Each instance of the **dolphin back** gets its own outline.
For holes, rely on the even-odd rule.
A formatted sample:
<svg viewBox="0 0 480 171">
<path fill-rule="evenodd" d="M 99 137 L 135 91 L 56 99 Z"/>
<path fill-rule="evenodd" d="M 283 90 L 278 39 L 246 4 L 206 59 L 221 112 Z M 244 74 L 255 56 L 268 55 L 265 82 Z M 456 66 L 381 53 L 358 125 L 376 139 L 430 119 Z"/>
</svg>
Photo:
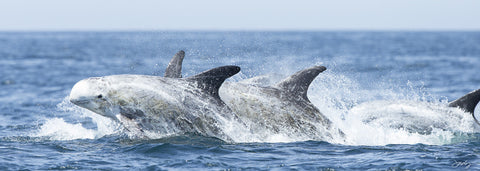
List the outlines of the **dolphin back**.
<svg viewBox="0 0 480 171">
<path fill-rule="evenodd" d="M 308 89 L 313 80 L 322 72 L 326 70 L 326 67 L 322 66 L 316 66 L 309 68 L 299 71 L 277 84 L 278 87 L 283 90 L 292 94 L 296 94 L 300 95 L 303 99 L 309 101 L 307 94 Z"/>
<path fill-rule="evenodd" d="M 173 78 L 180 78 L 182 77 L 181 73 L 182 67 L 182 63 L 185 56 L 185 52 L 182 50 L 181 50 L 174 55 L 168 65 L 165 72 L 164 77 Z"/>
</svg>

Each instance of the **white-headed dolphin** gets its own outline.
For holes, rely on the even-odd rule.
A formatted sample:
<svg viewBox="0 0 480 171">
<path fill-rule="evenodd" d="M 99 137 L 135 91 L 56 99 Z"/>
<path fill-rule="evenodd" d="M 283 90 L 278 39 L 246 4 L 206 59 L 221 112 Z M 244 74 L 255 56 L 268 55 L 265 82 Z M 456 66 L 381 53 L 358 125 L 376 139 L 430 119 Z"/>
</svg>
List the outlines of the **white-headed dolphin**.
<svg viewBox="0 0 480 171">
<path fill-rule="evenodd" d="M 147 136 L 151 134 L 163 136 L 176 135 L 187 133 L 191 133 L 218 138 L 224 140 L 231 139 L 223 131 L 222 127 L 227 126 L 225 121 L 229 121 L 236 122 L 236 118 L 220 98 L 218 94 L 219 88 L 226 79 L 234 75 L 240 71 L 240 67 L 236 66 L 226 66 L 215 68 L 187 78 L 180 78 L 182 75 L 177 75 L 181 70 L 181 59 L 184 55 L 183 50 L 173 57 L 179 59 L 167 67 L 165 77 L 142 75 L 114 75 L 88 78 L 80 81 L 74 85 L 70 94 L 70 101 L 75 104 L 101 115 L 108 117 L 120 122 L 128 130 L 142 136 Z"/>
</svg>

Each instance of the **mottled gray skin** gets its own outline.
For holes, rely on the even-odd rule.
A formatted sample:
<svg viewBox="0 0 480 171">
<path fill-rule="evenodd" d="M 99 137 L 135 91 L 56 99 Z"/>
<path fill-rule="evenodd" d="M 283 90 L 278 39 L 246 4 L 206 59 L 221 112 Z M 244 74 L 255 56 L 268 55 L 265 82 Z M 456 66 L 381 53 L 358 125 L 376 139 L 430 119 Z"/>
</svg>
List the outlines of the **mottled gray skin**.
<svg viewBox="0 0 480 171">
<path fill-rule="evenodd" d="M 225 102 L 239 117 L 245 121 L 251 121 L 250 126 L 253 131 L 266 129 L 270 130 L 270 133 L 279 134 L 294 138 L 321 140 L 327 140 L 340 139 L 344 138 L 344 133 L 339 129 L 334 127 L 331 121 L 318 110 L 310 101 L 307 96 L 308 87 L 318 74 L 327 69 L 323 66 L 315 66 L 310 68 L 302 70 L 292 75 L 274 86 L 263 86 L 234 82 L 226 82 L 223 86 L 221 92 L 223 94 L 222 98 Z"/>
<path fill-rule="evenodd" d="M 236 66 L 225 66 L 212 69 L 191 77 L 185 78 L 168 78 L 155 76 L 137 75 L 114 75 L 110 76 L 89 78 L 79 81 L 73 88 L 70 95 L 70 101 L 79 106 L 90 110 L 96 113 L 113 119 L 123 124 L 127 130 L 141 136 L 148 136 L 146 133 L 154 134 L 160 137 L 190 133 L 198 134 L 211 137 L 216 137 L 227 141 L 231 139 L 221 130 L 225 123 L 222 123 L 219 118 L 224 118 L 227 120 L 233 120 L 237 119 L 231 113 L 218 96 L 218 89 L 225 79 L 239 72 L 240 68 Z"/>
</svg>

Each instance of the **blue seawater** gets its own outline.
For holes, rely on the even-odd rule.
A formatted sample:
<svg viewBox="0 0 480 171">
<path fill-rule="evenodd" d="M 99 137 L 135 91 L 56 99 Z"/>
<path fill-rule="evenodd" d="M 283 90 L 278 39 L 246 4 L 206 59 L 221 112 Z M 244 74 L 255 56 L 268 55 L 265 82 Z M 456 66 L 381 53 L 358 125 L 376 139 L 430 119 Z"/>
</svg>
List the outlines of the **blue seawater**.
<svg viewBox="0 0 480 171">
<path fill-rule="evenodd" d="M 456 125 L 452 118 L 442 117 L 443 113 L 435 113 L 442 105 L 480 87 L 480 32 L 0 32 L 0 170 L 227 170 L 291 170 L 388 170 L 421 169 L 427 170 L 480 169 L 479 147 L 480 141 L 479 126 L 465 124 Z M 186 50 L 183 71 L 185 76 L 191 76 L 208 69 L 223 65 L 239 65 L 243 71 L 226 81 L 238 81 L 260 75 L 273 73 L 287 76 L 299 70 L 316 65 L 325 65 L 328 69 L 313 82 L 308 93 L 310 99 L 320 110 L 347 133 L 348 142 L 334 142 L 274 139 L 267 141 L 225 142 L 216 138 L 193 135 L 182 135 L 149 140 L 132 139 L 118 131 L 118 125 L 107 119 L 75 106 L 66 100 L 73 85 L 78 81 L 88 77 L 123 74 L 162 75 L 171 57 L 179 50 Z M 435 121 L 449 120 L 444 126 L 452 129 L 435 130 L 427 135 L 409 132 L 404 129 L 358 124 L 355 118 L 358 113 L 374 113 L 378 110 L 391 118 L 390 122 L 415 122 L 397 115 L 396 108 L 387 108 L 376 101 L 386 101 L 400 108 L 401 113 L 415 111 Z"/>
</svg>

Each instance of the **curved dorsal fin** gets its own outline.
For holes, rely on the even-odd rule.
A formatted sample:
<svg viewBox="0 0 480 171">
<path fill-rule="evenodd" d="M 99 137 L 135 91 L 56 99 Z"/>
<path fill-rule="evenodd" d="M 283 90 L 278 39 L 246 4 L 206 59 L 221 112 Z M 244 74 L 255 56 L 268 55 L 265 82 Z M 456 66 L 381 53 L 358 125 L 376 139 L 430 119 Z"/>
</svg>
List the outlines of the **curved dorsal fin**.
<svg viewBox="0 0 480 171">
<path fill-rule="evenodd" d="M 208 70 L 196 75 L 186 78 L 187 81 L 197 82 L 197 87 L 201 89 L 206 93 L 214 97 L 215 98 L 220 99 L 218 92 L 220 87 L 225 80 L 230 77 L 236 74 L 240 71 L 240 67 L 231 65 L 232 66 L 224 66 L 215 68 Z"/>
<path fill-rule="evenodd" d="M 299 95 L 304 99 L 308 101 L 309 101 L 307 94 L 308 88 L 309 86 L 312 82 L 318 75 L 320 73 L 326 70 L 326 67 L 322 66 L 315 66 L 310 68 L 299 71 L 277 84 L 278 87 L 290 93 Z"/>
<path fill-rule="evenodd" d="M 458 107 L 464 110 L 465 111 L 473 114 L 476 106 L 480 100 L 480 89 L 473 91 L 456 100 L 449 103 L 449 107 Z"/>
<path fill-rule="evenodd" d="M 471 92 L 456 100 L 449 103 L 449 107 L 458 107 L 462 109 L 467 112 L 471 113 L 474 118 L 476 122 L 480 124 L 476 118 L 475 119 L 474 112 L 475 108 L 480 100 L 480 89 L 478 89 L 476 90 Z"/>
<path fill-rule="evenodd" d="M 181 73 L 183 58 L 184 60 L 185 52 L 182 50 L 181 50 L 175 54 L 172 58 L 167 67 L 165 72 L 164 77 L 173 78 L 180 78 L 182 77 Z"/>
</svg>

